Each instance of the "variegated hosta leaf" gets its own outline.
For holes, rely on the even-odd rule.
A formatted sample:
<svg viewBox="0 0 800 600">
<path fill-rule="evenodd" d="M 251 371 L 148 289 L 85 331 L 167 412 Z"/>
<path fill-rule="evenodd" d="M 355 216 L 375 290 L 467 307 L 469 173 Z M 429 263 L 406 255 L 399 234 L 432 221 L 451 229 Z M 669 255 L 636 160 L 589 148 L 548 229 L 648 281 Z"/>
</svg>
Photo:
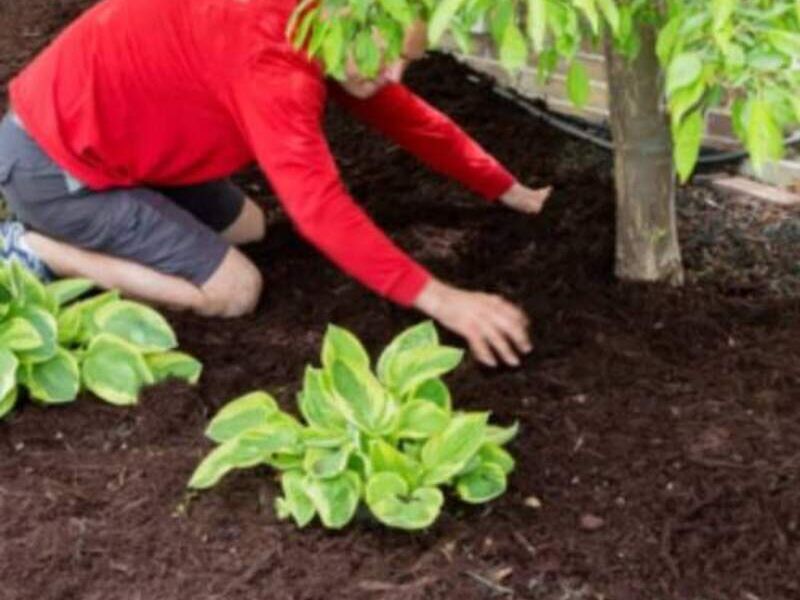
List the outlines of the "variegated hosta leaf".
<svg viewBox="0 0 800 600">
<path fill-rule="evenodd" d="M 444 382 L 438 378 L 434 378 L 423 383 L 418 387 L 414 391 L 409 397 L 413 399 L 425 400 L 434 404 L 445 411 L 449 414 L 452 409 L 452 404 L 450 391 Z"/>
<path fill-rule="evenodd" d="M 419 439 L 426 439 L 444 430 L 450 421 L 450 415 L 444 410 L 432 403 L 425 400 L 413 400 L 402 405 L 399 414 L 395 434 L 398 438 Z"/>
<path fill-rule="evenodd" d="M 306 452 L 303 465 L 305 472 L 314 478 L 321 479 L 329 479 L 337 476 L 344 472 L 347 468 L 349 459 L 354 450 L 353 446 L 348 443 L 337 448 L 309 448 Z"/>
<path fill-rule="evenodd" d="M 77 299 L 87 293 L 95 287 L 94 283 L 88 279 L 74 278 L 69 279 L 63 279 L 50 283 L 45 286 L 46 293 L 52 298 L 57 307 L 61 307 Z"/>
<path fill-rule="evenodd" d="M 486 442 L 501 446 L 505 445 L 515 438 L 519 431 L 519 423 L 515 422 L 514 424 L 508 427 L 501 427 L 493 425 L 488 425 L 486 432 Z"/>
<path fill-rule="evenodd" d="M 388 472 L 382 472 L 374 475 L 369 479 L 366 489 L 366 503 L 375 517 L 380 521 L 388 526 L 408 530 L 417 530 L 427 528 L 435 521 L 439 514 L 444 501 L 443 493 L 435 487 L 424 487 L 411 491 L 406 481 L 396 473 Z"/>
<path fill-rule="evenodd" d="M 276 499 L 276 513 L 280 519 L 292 518 L 299 527 L 304 527 L 314 518 L 316 511 L 312 502 L 305 490 L 305 477 L 301 470 L 291 470 L 283 473 L 281 477 L 281 484 L 284 496 Z"/>
<path fill-rule="evenodd" d="M 323 366 L 327 369 L 331 367 L 336 360 L 350 364 L 353 368 L 362 369 L 370 369 L 370 359 L 366 350 L 356 336 L 344 328 L 338 327 L 334 325 L 330 325 L 327 330 L 323 341 L 322 358 Z"/>
<path fill-rule="evenodd" d="M 410 456 L 402 452 L 382 439 L 377 439 L 370 442 L 369 460 L 371 473 L 388 472 L 392 472 L 401 476 L 409 486 L 416 487 L 422 473 L 422 465 Z"/>
<path fill-rule="evenodd" d="M 27 351 L 33 350 L 43 345 L 44 341 L 39 331 L 31 322 L 24 318 L 20 317 L 11 317 L 0 324 L 0 347 L 6 348 L 14 352 Z"/>
<path fill-rule="evenodd" d="M 51 313 L 41 307 L 32 305 L 27 305 L 12 312 L 13 316 L 27 321 L 38 333 L 41 343 L 29 350 L 23 350 L 16 352 L 21 363 L 29 363 L 44 362 L 55 356 L 57 349 L 57 322 Z"/>
<path fill-rule="evenodd" d="M 179 379 L 187 382 L 193 385 L 197 383 L 202 373 L 202 365 L 197 359 L 183 352 L 171 351 L 146 355 L 145 359 L 157 383 L 171 379 Z"/>
<path fill-rule="evenodd" d="M 437 378 L 455 369 L 463 359 L 463 351 L 453 348 L 442 346 L 427 346 L 399 352 L 389 365 L 387 386 L 400 397 L 404 397 L 414 391 L 417 387 L 431 379 Z"/>
<path fill-rule="evenodd" d="M 456 489 L 459 497 L 466 502 L 476 504 L 487 502 L 503 494 L 507 486 L 506 474 L 500 465 L 493 463 L 483 463 L 475 469 L 457 478 Z"/>
<path fill-rule="evenodd" d="M 121 338 L 145 352 L 161 352 L 171 350 L 177 346 L 177 340 L 174 332 L 164 317 L 154 310 L 144 305 L 126 300 L 122 300 L 104 305 L 94 316 L 94 322 L 100 331 L 111 334 Z"/>
<path fill-rule="evenodd" d="M 370 371 L 352 367 L 350 363 L 339 360 L 334 360 L 329 369 L 331 384 L 336 397 L 338 407 L 348 420 L 360 429 L 374 435 L 379 435 L 388 431 L 395 416 L 396 410 L 392 399 Z"/>
<path fill-rule="evenodd" d="M 16 404 L 18 396 L 18 388 L 15 386 L 4 395 L 6 396 L 0 396 L 0 419 L 1 419 L 8 415 L 13 409 Z"/>
<path fill-rule="evenodd" d="M 308 423 L 315 428 L 329 430 L 344 429 L 347 425 L 347 421 L 338 408 L 334 397 L 325 380 L 324 374 L 321 370 L 308 367 L 305 373 L 303 390 L 298 394 L 298 404 L 300 412 Z"/>
<path fill-rule="evenodd" d="M 305 491 L 325 526 L 334 529 L 341 529 L 351 521 L 357 509 L 361 492 L 361 481 L 358 475 L 351 471 L 346 471 L 339 476 L 329 479 L 318 479 L 306 478 L 305 485 Z"/>
<path fill-rule="evenodd" d="M 63 344 L 87 343 L 100 331 L 95 323 L 94 318 L 97 312 L 105 306 L 120 301 L 120 293 L 114 289 L 72 304 L 65 308 L 58 316 L 59 332 L 59 341 Z"/>
<path fill-rule="evenodd" d="M 10 392 L 16 390 L 17 386 L 17 371 L 19 364 L 17 357 L 8 349 L 0 347 L 0 398 L 2 401 L 0 404 L 5 404 Z"/>
<path fill-rule="evenodd" d="M 48 298 L 44 286 L 38 278 L 16 260 L 12 260 L 11 265 L 11 274 L 12 284 L 16 292 L 18 298 L 26 305 L 32 304 L 42 306 L 47 304 Z"/>
<path fill-rule="evenodd" d="M 422 461 L 426 471 L 423 481 L 428 485 L 435 485 L 447 482 L 462 470 L 485 442 L 486 426 L 488 419 L 488 413 L 469 413 L 455 415 L 444 431 L 431 437 L 426 443 L 422 450 Z"/>
<path fill-rule="evenodd" d="M 109 334 L 101 334 L 92 341 L 82 362 L 82 378 L 86 388 L 103 400 L 116 405 L 132 405 L 136 403 L 142 387 L 154 383 L 154 378 L 140 352 L 136 347 L 117 337 Z"/>
<path fill-rule="evenodd" d="M 25 381 L 32 398 L 46 404 L 62 404 L 74 401 L 78 394 L 80 386 L 80 369 L 77 361 L 71 353 L 62 348 L 58 348 L 56 355 L 45 362 L 29 364 L 25 366 L 27 373 Z"/>
<path fill-rule="evenodd" d="M 438 346 L 439 342 L 439 338 L 435 325 L 430 321 L 425 321 L 406 330 L 397 336 L 386 348 L 380 356 L 377 367 L 377 373 L 381 382 L 388 385 L 391 380 L 390 372 L 396 356 L 403 352 L 417 348 L 429 346 Z"/>
<path fill-rule="evenodd" d="M 220 444 L 236 437 L 249 430 L 261 428 L 267 425 L 270 417 L 279 411 L 278 404 L 272 396 L 262 391 L 257 391 L 243 396 L 228 403 L 216 414 L 207 427 L 205 435 Z"/>
</svg>

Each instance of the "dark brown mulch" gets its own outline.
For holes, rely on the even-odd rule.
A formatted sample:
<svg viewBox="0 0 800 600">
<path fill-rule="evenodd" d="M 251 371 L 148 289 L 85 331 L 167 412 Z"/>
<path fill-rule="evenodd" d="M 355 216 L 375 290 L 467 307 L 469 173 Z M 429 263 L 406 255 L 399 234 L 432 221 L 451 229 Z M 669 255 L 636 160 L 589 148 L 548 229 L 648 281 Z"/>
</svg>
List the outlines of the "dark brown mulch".
<svg viewBox="0 0 800 600">
<path fill-rule="evenodd" d="M 364 521 L 338 534 L 276 522 L 271 507 L 276 488 L 267 471 L 236 474 L 210 493 L 189 497 L 184 483 L 207 447 L 201 432 L 211 412 L 233 396 L 259 387 L 271 390 L 290 406 L 303 365 L 315 360 L 324 327 L 330 320 L 353 329 L 375 350 L 418 317 L 381 302 L 338 273 L 300 241 L 277 212 L 267 241 L 249 251 L 263 268 L 269 286 L 261 308 L 253 317 L 225 323 L 174 315 L 183 346 L 204 360 L 207 372 L 198 388 L 172 384 L 148 391 L 136 410 L 116 410 L 86 398 L 70 408 L 44 410 L 28 404 L 0 428 L 0 598 L 12 600 L 418 598 L 658 599 L 780 600 L 800 597 L 800 301 L 773 292 L 776 282 L 792 287 L 797 274 L 770 268 L 739 283 L 735 256 L 713 240 L 736 235 L 732 228 L 712 229 L 702 209 L 683 228 L 689 266 L 712 265 L 682 290 L 625 285 L 612 281 L 613 201 L 608 156 L 548 129 L 469 82 L 448 59 L 434 59 L 414 70 L 410 84 L 461 122 L 528 183 L 554 182 L 558 191 L 542 217 L 529 220 L 486 205 L 439 178 L 335 112 L 328 127 L 347 182 L 396 240 L 439 274 L 460 284 L 503 292 L 523 304 L 535 318 L 537 353 L 518 371 L 488 372 L 466 363 L 451 380 L 460 405 L 491 408 L 498 422 L 522 421 L 523 432 L 512 448 L 519 462 L 508 495 L 487 507 L 472 509 L 452 502 L 435 528 L 420 535 L 392 533 Z M 4 80 L 81 5 L 73 0 L 28 0 L 0 7 L 0 77 Z M 774 244 L 776 253 L 797 259 L 796 243 Z M 740 236 L 746 251 L 764 257 L 759 241 Z M 259 179 L 245 178 L 255 191 L 265 189 Z"/>
</svg>

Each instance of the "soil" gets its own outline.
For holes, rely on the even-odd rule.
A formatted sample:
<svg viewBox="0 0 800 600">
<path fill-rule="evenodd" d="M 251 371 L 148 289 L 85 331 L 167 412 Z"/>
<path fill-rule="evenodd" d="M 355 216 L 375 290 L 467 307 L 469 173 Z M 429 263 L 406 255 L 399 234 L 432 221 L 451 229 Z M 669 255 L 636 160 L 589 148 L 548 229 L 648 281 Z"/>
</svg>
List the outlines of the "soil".
<svg viewBox="0 0 800 600">
<path fill-rule="evenodd" d="M 554 600 L 643 599 L 779 600 L 800 598 L 800 302 L 797 298 L 797 221 L 792 213 L 763 215 L 725 202 L 700 186 L 682 193 L 682 232 L 690 283 L 682 289 L 621 284 L 613 279 L 613 191 L 609 156 L 561 135 L 496 97 L 448 58 L 435 57 L 412 70 L 409 84 L 461 123 L 528 184 L 556 184 L 554 199 L 540 217 L 527 219 L 486 204 L 436 176 L 336 111 L 328 116 L 329 135 L 349 187 L 395 240 L 439 275 L 463 286 L 501 292 L 523 305 L 534 318 L 537 351 L 519 370 L 486 371 L 469 361 L 450 379 L 457 404 L 492 410 L 498 423 L 522 422 L 522 433 L 511 448 L 519 461 L 506 497 L 477 509 L 450 501 L 437 525 L 421 535 L 390 532 L 364 520 L 337 534 L 313 526 L 302 531 L 276 520 L 271 507 L 277 488 L 268 470 L 237 473 L 209 493 L 188 495 L 184 483 L 209 446 L 201 432 L 215 409 L 234 396 L 260 387 L 272 391 L 289 407 L 305 364 L 316 361 L 322 333 L 328 321 L 352 328 L 375 351 L 419 317 L 375 298 L 334 269 L 296 236 L 260 177 L 244 173 L 242 183 L 269 205 L 272 224 L 266 242 L 247 250 L 262 268 L 269 286 L 256 315 L 227 323 L 171 314 L 184 348 L 202 358 L 207 368 L 200 386 L 168 384 L 148 391 L 136 409 L 116 410 L 87 397 L 64 409 L 43 409 L 28 403 L 0 428 L 0 599 L 18 600 L 452 599 L 507 597 Z M 0 1 L 0 80 L 4 81 L 88 2 L 71 0 Z"/>
</svg>

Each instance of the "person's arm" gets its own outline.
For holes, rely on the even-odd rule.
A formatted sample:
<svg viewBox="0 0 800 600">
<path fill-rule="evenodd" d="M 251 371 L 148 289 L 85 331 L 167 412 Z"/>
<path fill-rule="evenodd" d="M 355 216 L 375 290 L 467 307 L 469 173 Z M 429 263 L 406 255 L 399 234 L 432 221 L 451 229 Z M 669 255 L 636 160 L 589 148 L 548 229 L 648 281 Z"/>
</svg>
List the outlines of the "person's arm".
<svg viewBox="0 0 800 600">
<path fill-rule="evenodd" d="M 325 100 L 324 82 L 302 69 L 287 68 L 281 75 L 252 73 L 240 80 L 233 89 L 235 109 L 242 130 L 249 139 L 257 160 L 273 187 L 282 205 L 300 233 L 344 271 L 377 293 L 405 306 L 411 306 L 430 277 L 426 271 L 395 246 L 352 199 L 344 187 L 322 130 L 321 117 Z"/>
<path fill-rule="evenodd" d="M 335 83 L 329 83 L 332 99 L 345 107 L 358 118 L 377 130 L 438 172 L 460 182 L 471 190 L 489 200 L 497 200 L 512 188 L 516 180 L 502 165 L 448 117 L 430 105 L 401 84 L 389 84 L 369 99 L 358 99 L 350 95 Z"/>
</svg>

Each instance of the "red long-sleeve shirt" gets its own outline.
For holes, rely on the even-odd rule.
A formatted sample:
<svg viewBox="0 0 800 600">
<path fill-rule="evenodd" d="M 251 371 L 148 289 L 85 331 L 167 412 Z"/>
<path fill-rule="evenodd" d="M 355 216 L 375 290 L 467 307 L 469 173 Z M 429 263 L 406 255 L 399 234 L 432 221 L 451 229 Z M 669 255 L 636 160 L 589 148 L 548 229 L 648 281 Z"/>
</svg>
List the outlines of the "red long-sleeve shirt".
<svg viewBox="0 0 800 600">
<path fill-rule="evenodd" d="M 514 184 L 510 174 L 447 118 L 401 85 L 389 85 L 369 100 L 357 100 L 325 81 L 320 66 L 287 43 L 285 29 L 296 0 L 103 0 L 75 21 L 10 84 L 11 103 L 30 133 L 55 162 L 92 189 L 145 185 L 187 185 L 225 177 L 256 159 L 298 230 L 342 269 L 378 293 L 405 305 L 412 303 L 428 279 L 428 273 L 396 247 L 352 200 L 343 184 L 322 131 L 321 119 L 328 90 L 360 117 L 437 170 L 456 179 L 488 199 L 497 198 Z"/>
</svg>

